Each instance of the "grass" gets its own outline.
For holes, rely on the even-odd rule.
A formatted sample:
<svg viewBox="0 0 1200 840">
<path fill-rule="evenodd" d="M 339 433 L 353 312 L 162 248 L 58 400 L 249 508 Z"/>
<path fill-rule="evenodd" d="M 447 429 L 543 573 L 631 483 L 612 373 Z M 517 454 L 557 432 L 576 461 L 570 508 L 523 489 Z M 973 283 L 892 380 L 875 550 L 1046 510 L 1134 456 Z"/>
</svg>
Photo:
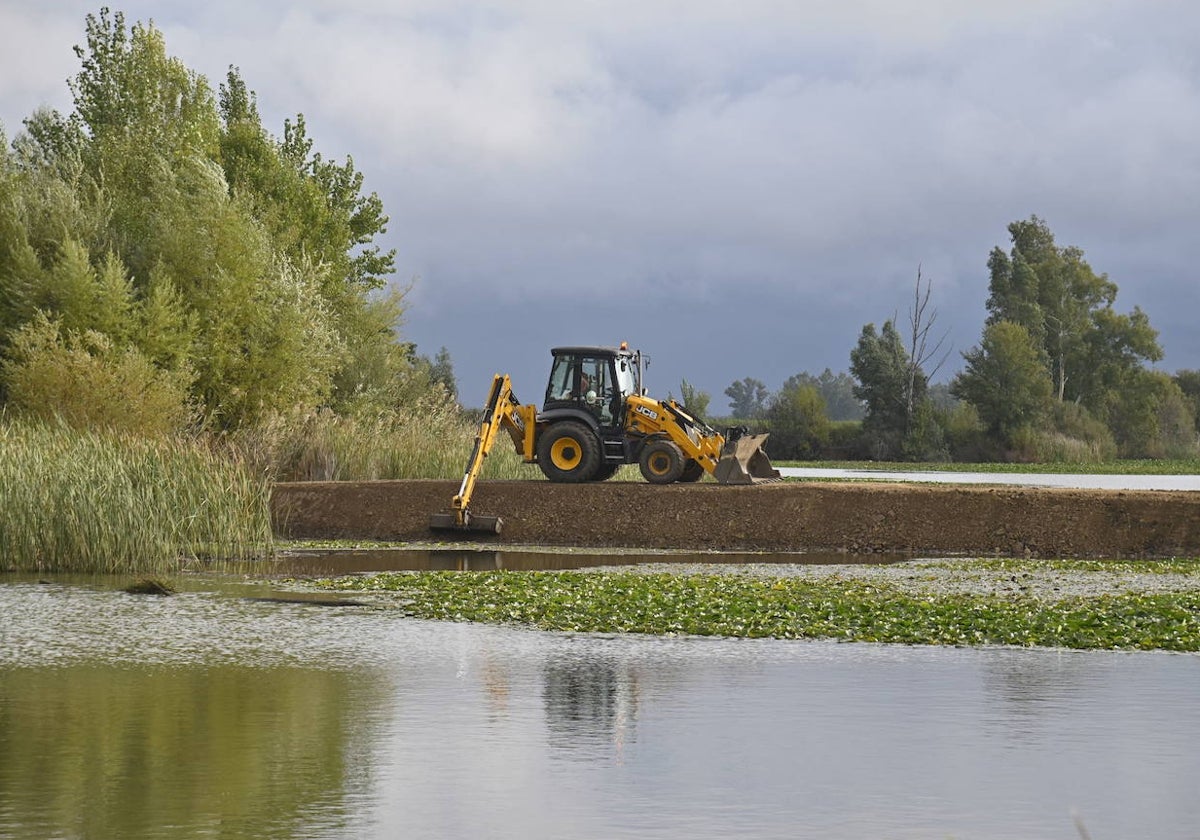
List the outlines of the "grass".
<svg viewBox="0 0 1200 840">
<path fill-rule="evenodd" d="M 269 552 L 272 540 L 268 505 L 269 483 L 227 452 L 218 454 L 202 442 L 191 439 L 143 439 L 98 432 L 79 432 L 62 426 L 0 422 L 0 569 L 47 572 L 167 574 L 194 560 L 242 561 Z"/>
<path fill-rule="evenodd" d="M 929 463 L 854 461 L 792 461 L 774 462 L 775 466 L 914 472 L 919 471 L 951 471 L 997 473 L 1072 474 L 1141 475 L 1183 475 L 1200 474 L 1200 460 L 1192 459 L 1172 460 L 1160 459 L 1156 460 L 1121 460 L 1087 463 L 1065 462 L 1030 463 Z"/>
<path fill-rule="evenodd" d="M 280 481 L 460 478 L 471 454 L 478 426 L 467 421 L 454 406 L 443 401 L 431 401 L 413 408 L 369 416 L 344 417 L 325 411 L 278 416 L 234 435 L 230 442 L 256 469 Z M 516 453 L 507 434 L 501 433 L 484 467 L 485 479 L 540 478 L 543 474 L 534 466 L 524 464 Z"/>
<path fill-rule="evenodd" d="M 421 618 L 515 624 L 547 630 L 606 633 L 687 634 L 756 638 L 815 639 L 939 645 L 1009 645 L 1087 649 L 1200 650 L 1200 591 L 1142 593 L 1126 592 L 1048 600 L 1018 595 L 912 593 L 879 581 L 709 574 L 693 575 L 616 572 L 498 572 L 429 572 L 347 577 L 314 582 L 319 588 L 396 593 L 403 612 Z M 1200 566 L 1193 562 L 1187 569 L 1194 574 Z"/>
</svg>

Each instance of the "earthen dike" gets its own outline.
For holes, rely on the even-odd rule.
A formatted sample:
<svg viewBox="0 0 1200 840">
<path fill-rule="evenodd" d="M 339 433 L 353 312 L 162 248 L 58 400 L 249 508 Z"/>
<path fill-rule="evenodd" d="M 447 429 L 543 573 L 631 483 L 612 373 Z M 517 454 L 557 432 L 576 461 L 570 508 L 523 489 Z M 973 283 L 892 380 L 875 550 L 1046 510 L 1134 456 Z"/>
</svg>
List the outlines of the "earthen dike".
<svg viewBox="0 0 1200 840">
<path fill-rule="evenodd" d="M 1200 556 L 1200 493 L 1165 491 L 1111 491 L 1001 486 L 952 486 L 857 482 L 831 483 L 789 482 L 748 487 L 721 486 L 709 483 L 656 486 L 640 482 L 612 482 L 571 485 L 539 481 L 484 481 L 479 482 L 472 507 L 477 513 L 502 516 L 504 524 L 500 535 L 464 534 L 464 539 L 498 544 L 778 552 L 902 552 L 920 556 L 1145 557 Z M 432 480 L 280 483 L 273 488 L 272 513 L 277 534 L 283 538 L 419 541 L 454 539 L 429 530 L 429 514 L 447 510 L 459 482 Z"/>
</svg>

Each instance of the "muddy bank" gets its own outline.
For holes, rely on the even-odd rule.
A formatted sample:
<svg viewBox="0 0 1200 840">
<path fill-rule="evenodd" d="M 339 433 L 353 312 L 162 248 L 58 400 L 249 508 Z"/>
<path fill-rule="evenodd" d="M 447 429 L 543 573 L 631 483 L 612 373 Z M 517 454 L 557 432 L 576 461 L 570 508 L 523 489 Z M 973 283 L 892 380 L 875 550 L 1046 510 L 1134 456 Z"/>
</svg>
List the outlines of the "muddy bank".
<svg viewBox="0 0 1200 840">
<path fill-rule="evenodd" d="M 1017 556 L 1156 557 L 1200 555 L 1200 494 L 1162 491 L 1105 491 L 1032 488 L 866 483 L 787 483 L 749 487 L 732 487 L 710 484 L 657 486 L 636 482 L 565 485 L 532 480 L 480 482 L 473 510 L 504 517 L 503 534 L 486 538 L 494 543 L 718 550 L 888 552 Z M 429 540 L 428 515 L 446 509 L 458 485 L 455 481 L 409 481 L 281 483 L 274 488 L 272 505 L 277 534 L 289 538 Z"/>
</svg>

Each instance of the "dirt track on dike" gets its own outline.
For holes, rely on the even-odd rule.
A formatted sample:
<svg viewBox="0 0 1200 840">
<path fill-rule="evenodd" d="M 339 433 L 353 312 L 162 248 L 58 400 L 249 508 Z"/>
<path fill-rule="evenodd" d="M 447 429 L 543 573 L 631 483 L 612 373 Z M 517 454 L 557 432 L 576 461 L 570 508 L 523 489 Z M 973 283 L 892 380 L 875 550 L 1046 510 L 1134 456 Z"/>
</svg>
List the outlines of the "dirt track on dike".
<svg viewBox="0 0 1200 840">
<path fill-rule="evenodd" d="M 656 486 L 640 482 L 613 482 L 572 485 L 530 481 L 480 481 L 471 507 L 478 513 L 504 517 L 501 535 L 468 534 L 467 539 L 499 544 L 704 550 L 873 553 L 902 552 L 923 556 L 946 555 L 1064 557 L 1145 557 L 1200 556 L 1200 494 L 1168 491 L 1109 491 L 998 486 L 942 486 L 921 484 L 788 482 L 750 487 L 721 486 L 709 483 Z M 430 514 L 447 510 L 459 482 L 432 480 L 280 483 L 273 488 L 272 511 L 277 534 L 283 538 L 422 541 L 454 539 L 429 530 Z"/>
</svg>

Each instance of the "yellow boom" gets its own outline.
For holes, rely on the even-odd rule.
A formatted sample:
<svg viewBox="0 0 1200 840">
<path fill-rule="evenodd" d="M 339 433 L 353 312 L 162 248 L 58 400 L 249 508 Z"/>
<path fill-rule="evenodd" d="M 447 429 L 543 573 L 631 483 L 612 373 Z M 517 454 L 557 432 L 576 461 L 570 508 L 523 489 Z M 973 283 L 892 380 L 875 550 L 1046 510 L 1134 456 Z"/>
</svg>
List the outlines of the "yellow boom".
<svg viewBox="0 0 1200 840">
<path fill-rule="evenodd" d="M 471 515 L 470 504 L 476 483 L 501 428 L 508 432 L 518 453 L 527 461 L 534 461 L 535 405 L 521 405 L 513 393 L 509 376 L 498 374 L 494 377 L 482 421 L 457 495 L 452 498 L 450 511 L 431 516 L 431 527 L 437 529 L 474 530 L 499 534 L 503 524 L 501 517 Z"/>
</svg>

